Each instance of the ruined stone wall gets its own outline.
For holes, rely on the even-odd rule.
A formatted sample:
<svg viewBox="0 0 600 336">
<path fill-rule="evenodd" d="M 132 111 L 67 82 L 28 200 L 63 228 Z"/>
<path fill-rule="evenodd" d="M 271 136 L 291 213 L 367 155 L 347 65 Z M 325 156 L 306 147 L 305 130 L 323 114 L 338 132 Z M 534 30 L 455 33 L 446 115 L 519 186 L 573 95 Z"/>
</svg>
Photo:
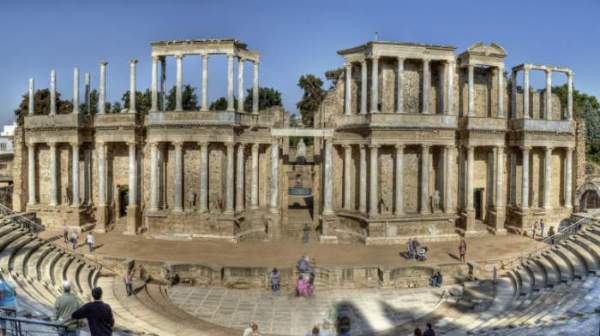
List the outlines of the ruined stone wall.
<svg viewBox="0 0 600 336">
<path fill-rule="evenodd" d="M 20 212 L 25 210 L 28 192 L 27 181 L 27 174 L 28 160 L 27 149 L 24 142 L 24 134 L 22 126 L 18 126 L 15 130 L 15 134 L 13 138 L 14 152 L 13 162 L 11 172 L 10 172 L 13 178 L 13 183 L 14 185 L 12 199 L 12 206 L 13 210 Z"/>
<path fill-rule="evenodd" d="M 395 155 L 395 148 L 391 146 L 382 146 L 379 150 L 379 182 L 379 197 L 383 202 L 380 207 L 380 213 L 383 215 L 392 215 L 394 208 L 394 187 L 395 175 L 394 171 Z"/>
<path fill-rule="evenodd" d="M 586 170 L 585 172 L 586 160 L 586 127 L 585 123 L 583 119 L 578 119 L 576 127 L 576 147 L 574 152 L 573 163 L 573 177 L 575 185 L 573 189 L 573 195 L 578 187 L 585 183 L 585 178 Z"/>
<path fill-rule="evenodd" d="M 420 154 L 420 149 L 415 146 L 406 146 L 404 154 L 404 176 L 403 174 L 404 191 L 403 195 L 404 207 L 406 213 L 417 213 L 419 210 L 419 198 L 415 195 L 419 195 L 420 185 L 420 175 L 419 170 L 420 160 L 419 162 Z"/>
</svg>

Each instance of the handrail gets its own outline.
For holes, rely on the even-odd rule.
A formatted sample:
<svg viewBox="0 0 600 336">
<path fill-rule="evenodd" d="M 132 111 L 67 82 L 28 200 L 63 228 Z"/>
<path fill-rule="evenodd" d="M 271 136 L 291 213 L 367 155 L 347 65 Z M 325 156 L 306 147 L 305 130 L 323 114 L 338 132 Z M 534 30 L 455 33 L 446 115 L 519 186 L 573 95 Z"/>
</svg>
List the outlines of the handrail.
<svg viewBox="0 0 600 336">
<path fill-rule="evenodd" d="M 42 320 L 40 319 L 35 319 L 20 317 L 13 317 L 0 315 L 0 320 L 4 320 L 9 321 L 25 323 L 36 325 L 40 325 L 45 326 L 59 328 L 65 328 L 66 326 L 62 323 Z"/>
<path fill-rule="evenodd" d="M 12 216 L 12 220 L 23 227 L 36 233 L 44 231 L 45 227 L 43 225 L 39 224 L 24 216 L 17 213 L 5 205 L 0 203 L 0 213 L 7 216 Z"/>
</svg>

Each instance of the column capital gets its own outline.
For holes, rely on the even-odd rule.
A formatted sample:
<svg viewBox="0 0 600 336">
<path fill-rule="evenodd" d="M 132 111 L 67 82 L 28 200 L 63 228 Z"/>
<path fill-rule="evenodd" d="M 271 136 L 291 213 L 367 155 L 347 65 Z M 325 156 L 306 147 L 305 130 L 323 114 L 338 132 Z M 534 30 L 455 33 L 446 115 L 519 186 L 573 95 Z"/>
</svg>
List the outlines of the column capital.
<svg viewBox="0 0 600 336">
<path fill-rule="evenodd" d="M 108 62 L 106 61 L 101 61 L 99 62 L 100 66 L 104 66 L 108 65 Z"/>
<path fill-rule="evenodd" d="M 431 59 L 427 57 L 423 57 L 422 60 L 422 61 L 424 65 L 428 65 L 431 61 Z"/>
<path fill-rule="evenodd" d="M 209 142 L 207 141 L 201 141 L 197 142 L 197 145 L 201 147 L 205 147 L 208 146 Z"/>
<path fill-rule="evenodd" d="M 177 59 L 175 60 L 182 60 L 184 56 L 183 54 L 176 54 L 173 56 Z"/>
<path fill-rule="evenodd" d="M 258 152 L 260 145 L 259 143 L 258 143 L 252 143 L 251 146 L 252 146 L 252 150 L 257 150 Z"/>
<path fill-rule="evenodd" d="M 365 58 L 360 61 L 361 65 L 362 66 L 366 66 L 367 59 Z"/>
<path fill-rule="evenodd" d="M 56 141 L 50 141 L 46 143 L 49 145 L 47 146 L 50 146 L 52 148 L 56 147 L 57 143 Z"/>
<path fill-rule="evenodd" d="M 209 55 L 209 53 L 202 53 L 201 56 L 203 59 L 208 59 Z"/>
<path fill-rule="evenodd" d="M 224 145 L 229 149 L 230 147 L 232 150 L 235 144 L 234 142 L 224 142 Z"/>
<path fill-rule="evenodd" d="M 396 150 L 404 150 L 404 149 L 406 145 L 403 143 L 399 143 L 394 145 Z"/>
<path fill-rule="evenodd" d="M 127 143 L 128 147 L 132 147 L 132 146 L 134 147 L 138 144 L 134 141 L 128 141 Z"/>
<path fill-rule="evenodd" d="M 80 145 L 80 143 L 78 142 L 70 142 L 70 146 L 73 147 L 79 147 Z"/>
<path fill-rule="evenodd" d="M 347 69 L 351 69 L 352 67 L 352 62 L 346 62 L 345 64 L 345 68 Z"/>
<path fill-rule="evenodd" d="M 545 147 L 545 151 L 550 151 L 550 152 L 555 148 L 552 146 L 545 146 L 544 149 Z"/>
<path fill-rule="evenodd" d="M 130 65 L 132 66 L 138 63 L 138 60 L 136 59 L 130 59 L 129 62 Z"/>
<path fill-rule="evenodd" d="M 177 140 L 179 141 L 174 141 L 172 142 L 175 148 L 179 148 L 183 147 L 184 142 L 182 141 Z"/>
<path fill-rule="evenodd" d="M 382 145 L 378 144 L 368 144 L 367 146 L 371 149 L 377 149 Z"/>
<path fill-rule="evenodd" d="M 552 75 L 553 70 L 549 68 L 545 68 L 544 71 L 546 74 L 547 75 Z"/>
<path fill-rule="evenodd" d="M 572 152 L 576 149 L 573 147 L 566 147 L 566 150 L 571 153 Z"/>
<path fill-rule="evenodd" d="M 456 148 L 456 145 L 454 144 L 446 144 L 445 147 L 447 150 L 451 150 Z"/>
<path fill-rule="evenodd" d="M 352 146 L 352 144 L 341 144 L 342 148 L 344 148 L 346 151 L 346 149 L 350 149 Z"/>
<path fill-rule="evenodd" d="M 370 59 L 374 61 L 378 61 L 380 57 L 379 55 L 372 55 L 371 54 Z"/>
<path fill-rule="evenodd" d="M 424 144 L 421 144 L 422 149 L 428 149 L 432 147 L 432 145 L 427 143 L 422 143 Z"/>
<path fill-rule="evenodd" d="M 242 148 L 243 149 L 246 145 L 246 143 L 244 142 L 238 142 L 238 148 Z"/>
<path fill-rule="evenodd" d="M 25 142 L 26 146 L 29 147 L 33 147 L 37 144 L 36 143 L 35 141 L 29 141 Z"/>
<path fill-rule="evenodd" d="M 406 57 L 402 56 L 397 56 L 396 59 L 399 63 L 401 62 L 403 63 L 406 59 Z"/>
<path fill-rule="evenodd" d="M 519 146 L 519 148 L 523 151 L 529 151 L 533 148 L 530 146 Z"/>
<path fill-rule="evenodd" d="M 152 58 L 151 56 L 153 62 L 158 62 L 160 58 L 160 56 L 153 55 Z"/>
</svg>

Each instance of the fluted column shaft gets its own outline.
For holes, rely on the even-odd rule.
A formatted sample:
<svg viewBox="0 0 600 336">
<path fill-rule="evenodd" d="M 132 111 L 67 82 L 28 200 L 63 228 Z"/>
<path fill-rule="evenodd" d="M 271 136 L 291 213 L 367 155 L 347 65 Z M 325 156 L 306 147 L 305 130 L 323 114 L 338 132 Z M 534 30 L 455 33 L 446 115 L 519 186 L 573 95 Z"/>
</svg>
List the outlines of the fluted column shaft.
<svg viewBox="0 0 600 336">
<path fill-rule="evenodd" d="M 138 189 L 137 184 L 138 176 L 137 178 L 138 173 L 137 154 L 136 144 L 137 143 L 133 142 L 128 143 L 129 157 L 128 177 L 129 189 L 128 195 L 129 199 L 129 205 L 137 205 L 138 202 L 137 197 Z"/>
<path fill-rule="evenodd" d="M 430 155 L 430 145 L 422 145 L 421 158 L 421 188 L 420 193 L 421 203 L 420 214 L 430 214 L 431 210 L 429 204 L 429 177 Z"/>
<path fill-rule="evenodd" d="M 329 214 L 333 213 L 333 199 L 332 166 L 332 139 L 329 138 L 325 139 L 324 158 L 324 186 L 323 191 L 324 197 L 323 214 Z"/>
<path fill-rule="evenodd" d="M 360 172 L 359 179 L 359 212 L 366 213 L 367 207 L 367 167 L 366 148 L 364 145 L 360 145 L 360 151 L 359 174 Z"/>
<path fill-rule="evenodd" d="M 429 100 L 431 84 L 430 61 L 429 59 L 423 59 L 423 67 L 422 100 L 422 114 L 429 114 L 430 112 Z"/>
<path fill-rule="evenodd" d="M 351 195 L 352 178 L 351 174 L 352 154 L 352 145 L 343 145 L 344 153 L 344 177 L 343 175 L 344 181 L 344 191 L 343 195 L 344 209 L 351 210 Z"/>
<path fill-rule="evenodd" d="M 551 191 L 552 171 L 552 147 L 546 147 L 545 149 L 544 166 L 545 164 L 544 171 L 544 208 L 548 210 L 552 208 L 550 196 Z"/>
<path fill-rule="evenodd" d="M 239 143 L 237 150 L 237 158 L 236 187 L 236 204 L 235 208 L 237 212 L 243 211 L 244 209 L 244 156 L 245 144 Z"/>
<path fill-rule="evenodd" d="M 56 109 L 56 72 L 55 70 L 51 70 L 50 77 L 50 110 L 49 114 L 51 115 L 55 115 L 57 110 Z"/>
<path fill-rule="evenodd" d="M 151 107 L 150 112 L 154 112 L 158 111 L 158 57 L 154 56 L 153 55 L 152 60 L 151 87 Z"/>
<path fill-rule="evenodd" d="M 522 147 L 522 171 L 523 169 L 522 176 L 522 208 L 525 209 L 529 208 L 529 160 L 530 148 L 526 147 Z"/>
<path fill-rule="evenodd" d="M 524 76 L 523 95 L 523 109 L 524 113 L 523 117 L 524 119 L 528 119 L 530 118 L 529 109 L 529 93 L 530 89 L 529 74 L 529 70 L 528 68 L 524 68 L 523 72 Z"/>
<path fill-rule="evenodd" d="M 208 208 L 208 143 L 203 142 L 199 144 L 200 148 L 200 184 L 199 201 L 199 205 L 200 211 L 205 212 Z"/>
<path fill-rule="evenodd" d="M 552 107 L 552 71 L 550 70 L 546 70 L 546 90 L 545 95 L 546 101 L 545 108 L 545 112 L 544 112 L 546 121 L 551 119 Z"/>
<path fill-rule="evenodd" d="M 395 169 L 396 167 L 395 176 L 395 215 L 399 216 L 404 214 L 403 198 L 404 194 L 403 173 L 404 173 L 404 145 L 400 144 L 396 145 L 395 162 Z"/>
<path fill-rule="evenodd" d="M 564 197 L 565 201 L 565 208 L 572 208 L 572 183 L 573 185 L 572 176 L 572 166 L 573 148 L 567 148 L 566 154 L 565 173 L 565 193 Z"/>
<path fill-rule="evenodd" d="M 258 114 L 259 108 L 259 62 L 254 60 L 253 65 L 253 78 L 252 103 L 252 113 L 257 114 Z"/>
<path fill-rule="evenodd" d="M 91 164 L 92 160 L 91 158 L 92 154 L 92 150 L 86 147 L 84 150 L 84 200 L 85 204 L 92 204 L 92 192 L 91 188 L 92 180 L 92 168 Z"/>
<path fill-rule="evenodd" d="M 453 176 L 454 165 L 455 151 L 455 145 L 446 145 L 444 151 L 444 180 L 443 203 L 444 211 L 447 213 L 453 212 L 454 205 L 452 196 L 450 192 L 451 186 L 450 177 Z"/>
<path fill-rule="evenodd" d="M 201 106 L 201 110 L 204 111 L 208 111 L 208 65 L 209 55 L 207 54 L 203 54 L 202 57 L 202 83 Z"/>
<path fill-rule="evenodd" d="M 277 139 L 274 140 L 271 146 L 271 188 L 270 211 L 273 213 L 279 213 L 278 199 L 279 197 L 279 144 Z"/>
<path fill-rule="evenodd" d="M 474 94 L 475 96 L 474 85 L 474 65 L 469 64 L 467 67 L 468 71 L 468 116 L 470 117 L 474 117 L 475 115 L 475 99 Z"/>
<path fill-rule="evenodd" d="M 345 66 L 345 97 L 344 95 L 345 103 L 345 107 L 344 114 L 347 115 L 351 115 L 352 113 L 351 107 L 352 95 L 352 82 L 351 84 L 352 76 L 352 64 L 348 62 Z"/>
<path fill-rule="evenodd" d="M 397 75 L 396 73 L 397 85 L 396 98 L 397 104 L 396 109 L 396 113 L 403 113 L 404 111 L 403 89 L 404 75 L 404 65 L 405 59 L 399 56 L 397 59 Z"/>
<path fill-rule="evenodd" d="M 35 143 L 29 143 L 27 147 L 28 149 L 28 190 L 29 194 L 28 199 L 28 205 L 35 205 L 37 202 L 36 178 L 35 169 L 36 164 L 35 151 Z"/>
<path fill-rule="evenodd" d="M 84 87 L 85 93 L 84 91 L 85 97 L 85 112 L 89 114 L 91 114 L 91 76 L 89 72 L 84 73 L 84 83 L 85 89 Z"/>
<path fill-rule="evenodd" d="M 227 57 L 228 61 L 227 66 L 227 111 L 234 111 L 234 89 L 233 85 L 234 67 L 233 69 L 234 56 L 232 55 L 228 55 Z"/>
<path fill-rule="evenodd" d="M 474 153 L 475 147 L 469 145 L 467 148 L 466 181 L 466 195 L 467 203 L 466 207 L 468 211 L 474 210 L 473 193 L 474 160 Z"/>
<path fill-rule="evenodd" d="M 371 87 L 371 113 L 378 113 L 379 93 L 379 88 L 378 90 L 379 82 L 379 71 L 378 69 L 379 57 L 375 56 L 372 59 L 372 64 Z"/>
<path fill-rule="evenodd" d="M 238 68 L 238 102 L 237 111 L 239 112 L 243 112 L 244 110 L 244 59 L 240 57 L 239 59 Z"/>
<path fill-rule="evenodd" d="M 176 102 L 175 111 L 183 111 L 182 98 L 183 75 L 183 68 L 182 70 L 183 65 L 182 63 L 183 59 L 183 55 L 176 55 Z"/>
<path fill-rule="evenodd" d="M 158 143 L 150 143 L 151 150 L 150 155 L 150 186 L 151 190 L 150 201 L 150 211 L 157 211 L 159 207 L 159 189 L 158 182 L 159 184 L 158 177 Z"/>
<path fill-rule="evenodd" d="M 367 112 L 367 87 L 368 75 L 367 64 L 366 60 L 362 60 L 360 64 L 361 64 L 361 84 L 360 103 L 361 101 L 360 110 L 360 114 L 366 114 Z"/>
<path fill-rule="evenodd" d="M 369 184 L 369 216 L 376 216 L 379 214 L 378 207 L 379 194 L 378 175 L 378 145 L 370 145 L 370 160 L 369 175 L 370 179 Z"/>
<path fill-rule="evenodd" d="M 225 213 L 229 213 L 229 214 L 233 213 L 234 209 L 234 178 L 233 180 L 234 172 L 234 143 L 226 143 L 227 166 L 226 179 L 226 192 Z"/>
<path fill-rule="evenodd" d="M 80 75 L 79 68 L 74 68 L 73 79 L 73 97 L 72 101 L 73 107 L 73 113 L 78 115 L 80 111 L 79 106 L 80 102 L 79 93 L 79 85 Z"/>
<path fill-rule="evenodd" d="M 252 146 L 251 170 L 251 209 L 257 209 L 259 204 L 258 203 L 258 189 L 259 167 L 259 144 L 254 143 Z"/>
<path fill-rule="evenodd" d="M 108 63 L 106 62 L 101 62 L 100 65 L 99 86 L 98 105 L 98 114 L 105 114 L 106 112 L 106 67 Z"/>
<path fill-rule="evenodd" d="M 130 67 L 130 77 L 129 100 L 129 107 L 128 112 L 132 113 L 136 113 L 136 65 L 138 61 L 136 59 L 132 59 L 129 63 Z"/>
<path fill-rule="evenodd" d="M 497 100 L 498 98 L 498 104 L 497 117 L 499 118 L 503 118 L 505 114 L 504 111 L 504 88 L 505 90 L 504 83 L 504 67 L 502 66 L 497 68 L 497 73 L 498 73 L 497 77 L 498 95 Z"/>
<path fill-rule="evenodd" d="M 175 174 L 174 193 L 175 191 L 174 200 L 174 211 L 183 211 L 183 203 L 182 199 L 183 193 L 183 142 L 174 142 L 175 152 Z"/>
<path fill-rule="evenodd" d="M 496 209 L 500 208 L 504 206 L 504 198 L 502 197 L 503 193 L 504 179 L 503 181 L 504 175 L 504 158 L 505 156 L 504 151 L 504 147 L 499 146 L 494 148 L 496 160 L 496 185 L 495 189 L 496 194 L 495 201 L 495 207 Z"/>
<path fill-rule="evenodd" d="M 77 207 L 80 205 L 79 179 L 79 143 L 75 143 L 71 145 L 72 149 L 72 206 Z"/>
<path fill-rule="evenodd" d="M 28 96 L 28 114 L 30 115 L 34 115 L 35 111 L 35 106 L 34 97 L 35 93 L 34 84 L 34 79 L 30 77 L 29 81 Z"/>
<path fill-rule="evenodd" d="M 99 206 L 107 206 L 107 198 L 106 191 L 107 193 L 106 176 L 106 146 L 104 142 L 100 142 L 96 144 L 98 159 L 98 198 Z"/>
</svg>

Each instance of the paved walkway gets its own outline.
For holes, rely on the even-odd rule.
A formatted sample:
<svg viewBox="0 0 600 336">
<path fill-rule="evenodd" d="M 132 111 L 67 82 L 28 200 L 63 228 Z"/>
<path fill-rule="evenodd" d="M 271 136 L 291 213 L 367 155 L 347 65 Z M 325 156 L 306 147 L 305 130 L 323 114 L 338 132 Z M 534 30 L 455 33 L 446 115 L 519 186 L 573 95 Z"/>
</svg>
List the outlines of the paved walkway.
<svg viewBox="0 0 600 336">
<path fill-rule="evenodd" d="M 193 316 L 221 326 L 242 329 L 248 326 L 249 321 L 256 321 L 260 332 L 279 335 L 306 335 L 314 325 L 321 325 L 324 320 L 335 320 L 335 316 L 342 313 L 351 318 L 353 335 L 390 329 L 394 326 L 422 316 L 434 310 L 441 301 L 441 289 L 376 290 L 372 289 L 348 290 L 335 290 L 316 293 L 314 298 L 296 297 L 292 294 L 284 293 L 273 294 L 262 290 L 236 290 L 221 288 L 208 288 L 176 286 L 169 290 L 171 301 Z"/>
</svg>

